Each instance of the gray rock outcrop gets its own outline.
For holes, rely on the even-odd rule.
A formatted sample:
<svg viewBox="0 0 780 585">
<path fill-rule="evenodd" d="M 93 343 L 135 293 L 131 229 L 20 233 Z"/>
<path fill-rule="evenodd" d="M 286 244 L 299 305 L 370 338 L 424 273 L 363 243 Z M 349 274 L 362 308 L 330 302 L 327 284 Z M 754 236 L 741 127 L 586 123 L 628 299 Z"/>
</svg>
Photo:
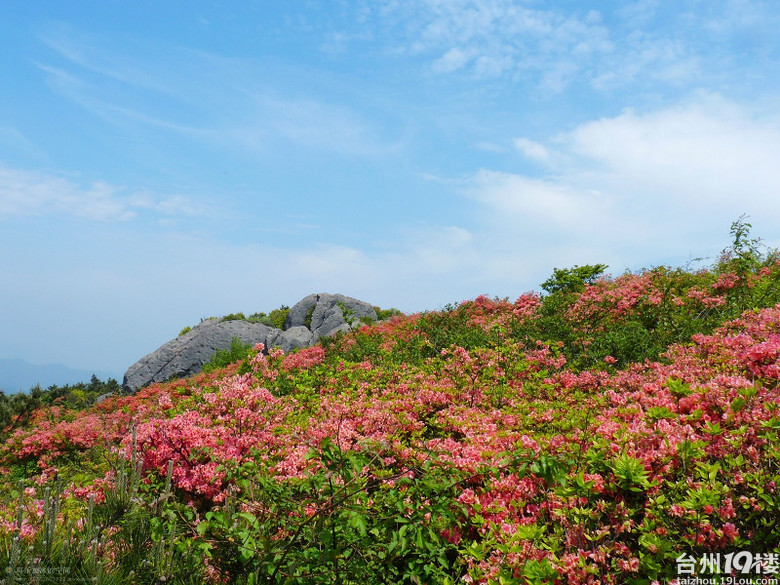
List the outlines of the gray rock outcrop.
<svg viewBox="0 0 780 585">
<path fill-rule="evenodd" d="M 316 343 L 320 338 L 331 336 L 340 331 L 349 331 L 351 326 L 358 326 L 364 317 L 374 321 L 378 318 L 373 306 L 366 302 L 339 294 L 320 293 L 308 295 L 291 308 L 285 323 L 285 329 L 297 326 L 305 326 L 312 332 L 312 343 Z M 351 318 L 351 323 L 347 322 L 343 310 L 344 308 Z"/>
<path fill-rule="evenodd" d="M 228 349 L 234 337 L 248 344 L 263 343 L 266 348 L 279 347 L 286 352 L 315 344 L 320 338 L 331 336 L 341 331 L 347 331 L 365 317 L 376 321 L 376 312 L 370 304 L 344 295 L 323 293 L 308 295 L 291 308 L 282 330 L 262 324 L 239 320 L 222 321 L 216 318 L 203 321 L 186 333 L 168 342 L 130 366 L 124 377 L 123 384 L 124 391 L 133 392 L 152 383 L 165 381 L 172 378 L 187 377 L 199 372 L 217 351 Z M 352 320 L 351 324 L 345 320 L 343 307 Z"/>
<path fill-rule="evenodd" d="M 224 350 L 229 348 L 234 337 L 245 343 L 265 343 L 269 336 L 280 330 L 265 325 L 243 321 L 222 321 L 214 318 L 203 321 L 186 333 L 168 342 L 130 366 L 124 376 L 123 387 L 126 391 L 134 391 L 155 382 L 162 382 L 175 377 L 186 377 L 199 372 L 218 350 Z"/>
<path fill-rule="evenodd" d="M 264 343 L 267 348 L 275 347 L 279 347 L 286 352 L 296 349 L 311 346 L 313 337 L 312 332 L 304 326 L 296 326 L 286 330 L 274 329 L 269 335 Z"/>
</svg>

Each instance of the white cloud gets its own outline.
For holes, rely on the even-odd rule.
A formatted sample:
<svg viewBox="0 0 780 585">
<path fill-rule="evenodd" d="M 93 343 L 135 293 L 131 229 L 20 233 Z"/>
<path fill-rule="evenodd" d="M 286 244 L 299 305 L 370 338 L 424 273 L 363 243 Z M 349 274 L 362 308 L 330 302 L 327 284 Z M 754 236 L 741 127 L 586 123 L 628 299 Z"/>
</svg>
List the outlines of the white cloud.
<svg viewBox="0 0 780 585">
<path fill-rule="evenodd" d="M 457 48 L 452 48 L 432 63 L 432 69 L 438 73 L 451 73 L 463 68 L 472 58 L 465 52 Z"/>
<path fill-rule="evenodd" d="M 766 68 L 774 66 L 777 58 L 777 30 L 780 25 L 780 15 L 771 3 L 758 0 L 720 0 L 709 2 L 660 3 L 656 0 L 640 0 L 628 3 L 601 3 L 598 11 L 585 9 L 575 2 L 566 8 L 559 3 L 522 2 L 518 0 L 420 0 L 416 2 L 385 1 L 380 11 L 381 19 L 375 26 L 386 28 L 383 39 L 399 52 L 424 57 L 437 73 L 457 74 L 478 79 L 501 77 L 510 82 L 521 80 L 528 88 L 545 95 L 562 93 L 573 86 L 584 86 L 606 94 L 640 86 L 654 96 L 682 88 L 703 87 L 732 88 L 741 80 L 750 85 L 763 84 Z"/>
<path fill-rule="evenodd" d="M 656 15 L 659 5 L 659 0 L 639 0 L 626 3 L 617 10 L 617 15 L 626 20 L 630 27 L 637 27 L 645 25 Z"/>
<path fill-rule="evenodd" d="M 479 57 L 475 60 L 474 73 L 479 78 L 495 78 L 500 76 L 513 68 L 513 61 L 512 57 L 505 55 L 492 56 L 484 55 Z"/>
<path fill-rule="evenodd" d="M 539 143 L 526 138 L 516 138 L 513 142 L 515 148 L 521 152 L 527 158 L 540 162 L 545 162 L 551 159 L 551 154 L 545 146 Z"/>
<path fill-rule="evenodd" d="M 279 264 L 287 266 L 287 270 L 296 274 L 305 275 L 305 279 L 320 283 L 326 287 L 332 287 L 334 283 L 348 281 L 358 274 L 366 275 L 371 272 L 371 261 L 362 251 L 345 246 L 328 244 L 322 244 L 303 250 L 278 250 L 272 255 L 286 259 Z"/>
<path fill-rule="evenodd" d="M 780 183 L 780 122 L 774 114 L 767 115 L 719 98 L 703 96 L 675 107 L 640 113 L 633 111 L 581 124 L 569 132 L 525 147 L 555 143 L 555 154 L 548 162 L 549 175 L 537 177 L 483 168 L 458 185 L 477 209 L 461 222 L 416 225 L 369 249 L 332 243 L 234 244 L 193 235 L 177 237 L 165 232 L 138 239 L 131 228 L 113 230 L 101 240 L 90 237 L 80 245 L 106 248 L 87 268 L 57 267 L 57 258 L 46 259 L 48 270 L 27 270 L 27 286 L 12 272 L 1 274 L 20 291 L 44 290 L 43 282 L 78 282 L 66 302 L 72 323 L 94 319 L 95 297 L 84 297 L 83 290 L 105 291 L 113 306 L 123 306 L 122 316 L 107 315 L 110 333 L 127 330 L 123 356 L 110 359 L 127 365 L 199 317 L 237 311 L 254 312 L 293 302 L 311 292 L 341 292 L 382 305 L 417 310 L 486 293 L 513 298 L 544 280 L 554 268 L 603 261 L 614 273 L 665 262 L 681 265 L 687 258 L 715 254 L 728 243 L 728 225 L 743 213 L 750 213 L 755 233 L 777 242 L 780 208 L 775 186 Z M 131 194 L 100 184 L 81 187 L 73 179 L 0 169 L 0 213 L 45 213 L 50 209 L 112 220 L 124 219 L 128 213 L 165 213 L 165 197 Z M 44 324 L 52 358 L 76 363 L 63 334 Z M 100 330 L 77 349 L 108 356 L 105 321 L 99 322 Z M 12 301 L 25 308 L 20 314 L 35 314 L 40 308 L 19 291 Z M 28 336 L 30 348 L 40 343 L 41 333 Z M 155 295 L 143 294 L 149 282 L 153 282 Z M 8 336 L 7 346 L 19 346 L 19 339 Z M 438 184 L 451 187 L 457 183 L 444 180 Z M 170 203 L 177 210 L 182 202 Z"/>
<path fill-rule="evenodd" d="M 442 276 L 461 274 L 478 261 L 474 244 L 474 235 L 468 230 L 458 226 L 419 226 L 412 230 L 405 230 L 403 238 L 403 243 L 396 248 L 400 264 L 406 267 L 404 271 L 409 275 L 415 274 L 419 277 L 430 278 L 435 275 Z"/>
<path fill-rule="evenodd" d="M 693 206 L 717 204 L 732 206 L 736 202 L 760 208 L 780 209 L 780 198 L 776 198 L 776 187 L 780 182 L 780 119 L 776 116 L 760 115 L 720 98 L 705 96 L 689 103 L 645 114 L 627 111 L 618 116 L 583 124 L 567 136 L 569 151 L 581 157 L 585 167 L 594 171 L 593 180 L 603 184 L 621 182 L 628 193 L 635 192 L 656 193 L 655 197 L 678 204 L 687 203 Z"/>
<path fill-rule="evenodd" d="M 547 266 L 560 265 L 562 255 L 574 262 L 606 261 L 617 270 L 661 262 L 674 255 L 682 263 L 687 252 L 695 256 L 714 254 L 728 243 L 728 226 L 742 214 L 750 214 L 757 235 L 766 235 L 770 240 L 777 237 L 776 227 L 780 222 L 780 197 L 776 196 L 780 177 L 780 117 L 773 113 L 762 113 L 715 96 L 699 96 L 684 104 L 644 113 L 627 111 L 617 116 L 584 123 L 565 134 L 550 138 L 556 142 L 556 156 L 547 159 L 550 175 L 539 177 L 482 169 L 463 184 L 464 193 L 481 204 L 481 229 L 474 229 L 482 257 L 490 257 L 495 266 L 511 264 L 511 254 L 533 242 L 533 256 Z M 547 151 L 542 144 L 522 140 L 514 146 L 540 156 Z M 500 273 L 490 275 L 500 281 Z"/>
<path fill-rule="evenodd" d="M 703 26 L 708 30 L 720 35 L 738 34 L 744 36 L 744 41 L 750 44 L 758 42 L 769 41 L 776 38 L 777 27 L 780 22 L 780 17 L 773 2 L 750 0 L 727 0 L 703 20 Z"/>
<path fill-rule="evenodd" d="M 610 199 L 597 191 L 589 191 L 562 181 L 541 180 L 510 173 L 491 171 L 483 169 L 474 175 L 467 190 L 471 196 L 489 207 L 503 222 L 510 218 L 512 222 L 519 220 L 524 224 L 541 225 L 552 228 L 564 228 L 579 232 L 586 226 L 601 225 L 611 212 L 611 204 Z"/>
<path fill-rule="evenodd" d="M 508 73 L 529 72 L 533 74 L 545 75 L 555 63 L 562 59 L 568 62 L 573 55 L 578 59 L 565 67 L 556 67 L 555 83 L 547 82 L 547 89 L 564 88 L 580 69 L 579 63 L 612 50 L 608 33 L 597 13 L 591 12 L 581 16 L 565 13 L 559 10 L 531 9 L 511 0 L 460 0 L 445 2 L 425 0 L 415 3 L 387 2 L 382 14 L 400 17 L 409 52 L 433 56 L 432 69 L 439 73 L 469 72 L 478 78 L 498 77 Z"/>
<path fill-rule="evenodd" d="M 595 73 L 591 80 L 591 84 L 595 89 L 608 91 L 634 84 L 642 84 L 650 81 L 654 83 L 662 82 L 673 85 L 689 85 L 701 79 L 705 68 L 702 57 L 689 48 L 684 40 L 661 37 L 639 30 L 635 30 L 621 39 L 620 50 L 612 53 L 604 61 L 601 67 L 594 69 Z"/>
<path fill-rule="evenodd" d="M 96 221 L 125 221 L 133 219 L 143 212 L 150 212 L 163 216 L 194 215 L 204 213 L 201 207 L 183 196 L 161 196 L 146 192 L 129 192 L 125 189 L 100 181 L 93 181 L 86 185 L 72 179 L 42 172 L 14 169 L 0 166 L 0 217 L 57 215 L 78 217 Z"/>
</svg>

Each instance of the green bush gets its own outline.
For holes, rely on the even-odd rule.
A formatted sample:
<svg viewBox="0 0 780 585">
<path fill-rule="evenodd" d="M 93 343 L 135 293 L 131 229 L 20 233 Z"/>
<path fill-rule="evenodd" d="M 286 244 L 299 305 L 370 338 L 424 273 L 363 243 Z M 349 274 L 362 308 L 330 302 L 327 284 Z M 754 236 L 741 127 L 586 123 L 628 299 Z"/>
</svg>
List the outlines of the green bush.
<svg viewBox="0 0 780 585">
<path fill-rule="evenodd" d="M 198 534 L 214 546 L 209 552 L 232 583 L 454 583 L 465 574 L 465 565 L 459 560 L 458 547 L 445 539 L 446 530 L 459 527 L 465 519 L 465 508 L 455 501 L 464 474 L 428 461 L 422 464 L 415 478 L 408 477 L 409 473 L 388 471 L 379 454 L 341 450 L 331 439 L 326 439 L 308 454 L 316 471 L 297 481 L 280 481 L 252 462 L 245 463 L 230 473 L 242 496 L 258 503 L 250 510 L 241 511 L 232 501 L 208 513 L 198 527 Z M 423 506 L 409 507 L 409 501 L 426 502 Z M 392 482 L 397 489 L 387 489 Z"/>
<path fill-rule="evenodd" d="M 609 267 L 604 264 L 589 265 L 581 266 L 576 265 L 571 268 L 565 269 L 554 268 L 553 275 L 543 283 L 541 284 L 541 288 L 551 294 L 558 293 L 576 293 L 584 291 L 586 285 L 591 284 Z"/>
<path fill-rule="evenodd" d="M 269 316 L 272 326 L 280 329 L 284 329 L 284 325 L 289 313 L 290 309 L 287 305 L 283 305 L 278 308 L 272 311 Z"/>
<path fill-rule="evenodd" d="M 680 553 L 726 555 L 730 549 L 780 553 L 778 484 L 780 412 L 777 365 L 779 309 L 741 313 L 780 301 L 780 267 L 776 252 L 761 252 L 743 220 L 732 225 L 733 245 L 710 270 L 654 268 L 613 278 L 600 276 L 604 265 L 557 269 L 544 284 L 545 296 L 526 294 L 515 302 L 481 297 L 438 311 L 359 328 L 292 354 L 256 355 L 241 366 L 250 376 L 234 377 L 235 367 L 194 381 L 160 386 L 104 405 L 79 418 L 62 408 L 40 409 L 47 404 L 81 406 L 116 382 L 36 389 L 18 399 L 0 395 L 0 423 L 38 428 L 6 442 L 0 463 L 0 585 L 32 582 L 298 584 L 462 583 L 671 582 Z M 246 357 L 250 347 L 234 337 L 229 348 L 216 353 L 203 370 L 212 371 Z M 275 314 L 255 313 L 247 321 L 283 323 L 289 309 L 282 307 Z M 692 340 L 693 333 L 710 332 L 739 314 L 729 328 Z M 107 439 L 88 432 L 102 420 Z M 41 465 L 57 464 L 56 474 L 41 475 Z M 24 473 L 28 488 L 13 481 Z M 664 355 L 670 344 L 684 343 Z"/>
<path fill-rule="evenodd" d="M 232 313 L 222 317 L 221 321 L 223 322 L 228 321 L 239 320 L 243 321 L 247 320 L 246 316 L 241 312 L 237 312 L 239 313 Z"/>
<path fill-rule="evenodd" d="M 260 323 L 272 327 L 283 329 L 285 321 L 289 313 L 289 307 L 283 304 L 279 309 L 272 310 L 270 314 L 263 312 L 257 312 L 244 319 L 253 323 Z M 240 312 L 238 315 L 242 315 Z"/>
<path fill-rule="evenodd" d="M 110 394 L 120 394 L 122 390 L 118 382 L 111 378 L 104 382 L 93 375 L 89 383 L 82 382 L 60 386 L 55 384 L 44 389 L 37 385 L 28 392 L 21 392 L 9 394 L 0 391 L 0 440 L 5 439 L 14 429 L 25 426 L 30 420 L 36 409 L 45 406 L 55 405 L 76 410 L 83 410 L 93 405 L 99 396 Z"/>
<path fill-rule="evenodd" d="M 377 320 L 381 321 L 389 319 L 395 316 L 402 316 L 405 314 L 403 312 L 396 308 L 383 309 L 377 306 L 373 306 L 374 309 L 377 315 Z"/>
<path fill-rule="evenodd" d="M 239 339 L 234 337 L 231 341 L 230 348 L 223 350 L 219 350 L 212 356 L 210 360 L 203 365 L 202 371 L 208 373 L 236 362 L 242 360 L 247 357 L 252 349 L 252 344 L 243 342 Z"/>
<path fill-rule="evenodd" d="M 203 582 L 203 554 L 188 535 L 189 525 L 194 519 L 194 510 L 175 499 L 171 486 L 172 465 L 164 483 L 151 476 L 142 482 L 141 467 L 135 456 L 135 439 L 133 439 L 133 457 L 128 461 L 122 459 L 116 460 L 113 479 L 104 491 L 104 498 L 97 502 L 93 495 L 87 504 L 64 494 L 60 481 L 45 487 L 34 488 L 43 504 L 41 518 L 23 505 L 25 485 L 22 481 L 7 497 L 17 501 L 16 534 L 5 540 L 0 548 L 0 585 L 28 584 L 53 585 L 74 582 L 114 585 L 128 583 L 148 585 L 170 582 L 195 585 Z M 24 523 L 31 523 L 39 529 L 32 542 L 24 542 L 18 535 Z M 109 542 L 121 543 L 114 558 L 108 561 L 104 552 Z"/>
</svg>

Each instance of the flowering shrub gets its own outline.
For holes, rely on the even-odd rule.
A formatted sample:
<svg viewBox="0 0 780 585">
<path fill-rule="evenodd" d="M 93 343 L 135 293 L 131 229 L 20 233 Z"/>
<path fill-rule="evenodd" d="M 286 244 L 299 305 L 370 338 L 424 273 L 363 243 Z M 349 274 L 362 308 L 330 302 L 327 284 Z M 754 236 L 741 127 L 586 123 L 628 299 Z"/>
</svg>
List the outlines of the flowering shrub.
<svg viewBox="0 0 780 585">
<path fill-rule="evenodd" d="M 780 552 L 780 440 L 780 310 L 771 288 L 780 268 L 761 264 L 731 287 L 728 272 L 657 269 L 610 278 L 590 272 L 544 296 L 528 292 L 513 302 L 482 297 L 433 313 L 393 318 L 294 354 L 254 347 L 242 361 L 186 380 L 154 385 L 132 396 L 110 398 L 89 409 L 41 408 L 0 447 L 4 486 L 0 517 L 0 563 L 18 568 L 64 563 L 98 582 L 152 582 L 185 576 L 212 583 L 358 582 L 491 583 L 661 583 L 676 578 L 676 558 L 748 548 L 766 554 Z M 74 537 L 76 525 L 91 536 L 86 542 Z M 748 298 L 752 298 L 750 311 L 735 311 Z"/>
</svg>

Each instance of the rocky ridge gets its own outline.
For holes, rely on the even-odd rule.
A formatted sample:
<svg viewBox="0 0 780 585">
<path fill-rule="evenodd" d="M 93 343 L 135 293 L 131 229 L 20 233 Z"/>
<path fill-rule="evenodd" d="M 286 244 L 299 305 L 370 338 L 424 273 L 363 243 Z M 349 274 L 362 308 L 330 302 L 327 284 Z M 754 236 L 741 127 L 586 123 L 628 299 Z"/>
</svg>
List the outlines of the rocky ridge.
<svg viewBox="0 0 780 585">
<path fill-rule="evenodd" d="M 235 338 L 246 344 L 264 344 L 265 348 L 279 347 L 286 352 L 296 349 L 313 345 L 323 338 L 348 330 L 364 319 L 377 320 L 377 315 L 373 306 L 366 302 L 339 294 L 320 293 L 306 296 L 291 308 L 282 329 L 262 324 L 239 320 L 223 321 L 217 318 L 207 319 L 187 332 L 169 341 L 153 352 L 145 356 L 129 367 L 124 377 L 123 386 L 125 391 L 134 392 L 152 383 L 165 381 L 172 378 L 187 377 L 198 373 L 217 351 L 228 349 Z"/>
</svg>

